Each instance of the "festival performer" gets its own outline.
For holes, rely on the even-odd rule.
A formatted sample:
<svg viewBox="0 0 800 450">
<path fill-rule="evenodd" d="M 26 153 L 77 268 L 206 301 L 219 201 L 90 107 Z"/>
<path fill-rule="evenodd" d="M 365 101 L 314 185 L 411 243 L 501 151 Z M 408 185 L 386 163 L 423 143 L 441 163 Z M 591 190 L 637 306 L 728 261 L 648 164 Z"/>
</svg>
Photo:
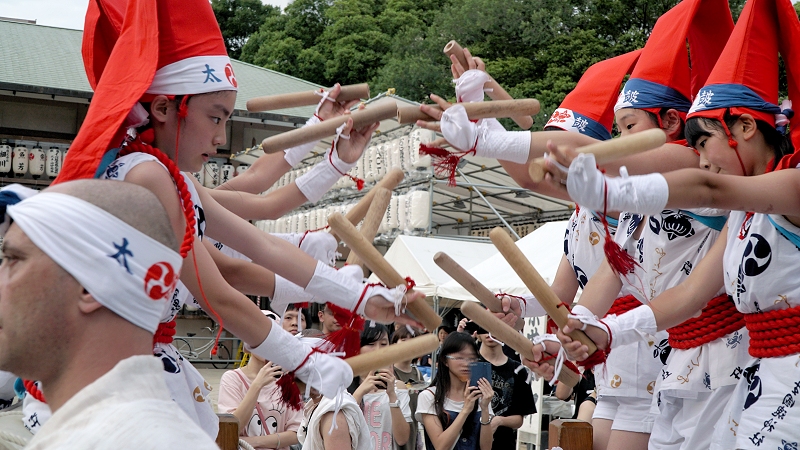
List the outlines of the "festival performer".
<svg viewBox="0 0 800 450">
<path fill-rule="evenodd" d="M 83 448 L 156 449 L 188 448 L 215 449 L 216 445 L 171 399 L 163 378 L 161 363 L 151 356 L 152 337 L 168 298 L 164 287 L 175 281 L 165 278 L 179 270 L 182 262 L 168 216 L 157 198 L 146 189 L 129 184 L 84 180 L 60 184 L 5 209 L 13 222 L 4 235 L 0 271 L 4 343 L 0 347 L 0 367 L 30 379 L 42 380 L 47 403 L 54 413 L 28 444 L 29 449 Z M 125 241 L 133 252 L 119 255 L 118 246 Z"/>
<path fill-rule="evenodd" d="M 798 209 L 791 196 L 769 196 L 770 190 L 793 188 L 798 182 L 794 169 L 797 165 L 797 155 L 786 156 L 792 147 L 782 132 L 792 114 L 785 104 L 778 108 L 778 49 L 786 62 L 790 96 L 798 96 L 798 55 L 786 43 L 800 35 L 800 24 L 789 1 L 756 0 L 748 2 L 722 56 L 692 106 L 687 123 L 687 138 L 700 152 L 702 169 L 607 180 L 592 167 L 592 158 L 578 157 L 571 166 L 568 181 L 569 193 L 588 205 L 603 201 L 588 193 L 589 186 L 609 185 L 608 201 L 624 208 L 646 213 L 668 208 L 693 207 L 732 208 L 724 240 L 720 239 L 685 281 L 654 299 L 651 304 L 602 323 L 586 320 L 604 329 L 586 328 L 601 347 L 637 339 L 637 335 L 674 326 L 704 308 L 716 291 L 724 288 L 744 317 L 750 335 L 749 354 L 755 358 L 728 375 L 738 383 L 711 439 L 711 448 L 795 447 L 797 414 L 792 414 L 798 375 L 796 350 L 790 324 L 798 307 L 792 287 L 780 282 L 782 273 L 796 265 Z M 565 346 L 582 358 L 585 349 L 573 341 Z M 699 429 L 709 425 L 702 419 L 695 434 L 708 434 Z M 567 328 L 581 327 L 581 323 L 571 322 Z M 737 339 L 727 339 L 727 345 L 737 345 Z M 798 142 L 797 130 L 793 130 L 793 141 Z"/>
<path fill-rule="evenodd" d="M 194 180 L 178 171 L 197 172 L 209 154 L 225 141 L 225 123 L 233 109 L 237 84 L 209 3 L 141 0 L 122 1 L 110 0 L 90 3 L 84 37 L 84 52 L 87 74 L 96 91 L 87 116 L 57 182 L 96 174 L 147 186 L 159 197 L 170 215 L 176 233 L 182 236 L 188 228 L 182 254 L 190 257 L 180 279 L 211 314 L 223 321 L 223 326 L 248 343 L 254 353 L 277 364 L 331 397 L 351 381 L 351 369 L 341 361 L 313 351 L 281 330 L 272 330 L 272 324 L 252 302 L 225 283 L 203 245 L 194 245 L 207 231 L 229 239 L 223 242 L 253 258 L 254 262 L 281 273 L 313 294 L 319 294 L 346 309 L 382 320 L 409 320 L 399 315 L 400 302 L 417 298 L 403 298 L 404 290 L 368 287 L 307 256 L 292 245 L 257 230 L 222 207 L 196 186 Z M 191 383 L 172 389 L 176 399 L 211 435 L 216 435 L 216 419 L 203 404 L 206 394 Z M 351 125 L 343 128 L 333 147 L 365 144 L 374 127 L 351 131 Z M 121 144 L 124 155 L 103 168 L 100 162 L 107 149 Z M 128 69 L 135 58 L 139 73 L 131 80 Z M 114 43 L 114 52 L 109 52 L 108 43 Z M 137 103 L 143 98 L 148 109 Z M 150 122 L 142 127 L 149 112 Z M 285 377 L 287 387 L 293 377 Z"/>
</svg>

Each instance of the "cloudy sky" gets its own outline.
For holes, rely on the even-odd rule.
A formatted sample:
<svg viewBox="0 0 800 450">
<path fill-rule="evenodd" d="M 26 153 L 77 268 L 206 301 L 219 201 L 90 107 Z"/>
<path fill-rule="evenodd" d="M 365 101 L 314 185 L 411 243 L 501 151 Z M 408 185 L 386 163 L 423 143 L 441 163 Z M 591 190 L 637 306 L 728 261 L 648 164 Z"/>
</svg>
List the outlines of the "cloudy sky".
<svg viewBox="0 0 800 450">
<path fill-rule="evenodd" d="M 36 20 L 38 25 L 42 25 L 74 29 L 83 29 L 84 17 L 89 0 L 0 0 L 0 17 L 7 17 L 21 19 Z M 289 0 L 261 0 L 265 3 L 285 7 Z"/>
</svg>

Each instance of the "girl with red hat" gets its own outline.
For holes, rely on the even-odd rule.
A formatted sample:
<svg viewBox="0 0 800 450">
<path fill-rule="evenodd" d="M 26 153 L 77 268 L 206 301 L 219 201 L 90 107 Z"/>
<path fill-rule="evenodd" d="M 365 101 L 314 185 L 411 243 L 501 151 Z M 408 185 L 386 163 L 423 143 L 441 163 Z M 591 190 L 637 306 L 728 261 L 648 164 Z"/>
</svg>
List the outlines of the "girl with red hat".
<svg viewBox="0 0 800 450">
<path fill-rule="evenodd" d="M 275 329 L 259 308 L 225 282 L 201 241 L 206 229 L 236 250 L 242 251 L 258 263 L 281 274 L 313 295 L 323 296 L 342 307 L 381 320 L 407 320 L 399 313 L 401 302 L 414 300 L 418 296 L 405 296 L 403 291 L 365 285 L 313 259 L 289 243 L 262 233 L 218 204 L 184 172 L 196 172 L 226 139 L 225 124 L 234 109 L 237 83 L 210 5 L 206 1 L 98 0 L 89 3 L 83 49 L 88 78 L 96 90 L 91 106 L 57 182 L 84 177 L 100 176 L 144 185 L 156 194 L 169 213 L 176 233 L 186 236 L 180 252 L 189 259 L 179 278 L 217 320 L 252 347 L 252 352 L 283 367 L 331 398 L 351 382 L 352 372 L 345 362 L 310 349 L 280 329 Z M 375 126 L 353 131 L 351 121 L 340 132 L 329 155 L 330 167 L 324 167 L 308 185 L 314 192 L 348 169 L 339 158 L 337 148 L 365 146 Z M 196 407 L 205 403 L 204 383 L 186 378 L 185 389 L 173 389 L 174 396 L 189 400 L 180 404 L 212 435 L 216 435 L 215 418 L 207 416 L 210 408 Z M 149 116 L 150 126 L 142 129 Z M 168 330 L 162 337 L 169 341 Z"/>
<path fill-rule="evenodd" d="M 609 202 L 642 213 L 668 208 L 703 207 L 732 208 L 725 240 L 719 239 L 685 282 L 663 293 L 649 304 L 587 330 L 600 346 L 613 345 L 633 334 L 663 329 L 687 319 L 704 307 L 714 291 L 724 288 L 742 314 L 750 335 L 749 352 L 752 359 L 729 376 L 737 381 L 732 397 L 715 428 L 711 448 L 793 448 L 798 445 L 797 428 L 800 418 L 793 407 L 800 390 L 794 382 L 799 379 L 795 323 L 799 308 L 797 287 L 789 274 L 796 268 L 800 214 L 794 195 L 770 195 L 777 189 L 793 189 L 798 180 L 796 171 L 799 161 L 783 131 L 792 116 L 788 103 L 778 106 L 778 52 L 782 55 L 787 68 L 790 98 L 799 95 L 797 77 L 800 58 L 788 43 L 800 36 L 800 22 L 789 0 L 750 0 L 745 6 L 733 34 L 705 86 L 694 101 L 687 123 L 687 138 L 701 153 L 701 169 L 608 180 L 596 171 L 591 158 L 577 157 L 572 163 L 568 180 L 569 193 L 590 204 L 601 202 L 590 190 L 607 184 Z M 586 352 L 576 342 L 567 346 L 578 353 Z M 798 131 L 792 130 L 793 140 L 797 143 Z M 574 322 L 569 327 L 583 326 Z M 695 433 L 708 433 L 698 428 Z"/>
</svg>

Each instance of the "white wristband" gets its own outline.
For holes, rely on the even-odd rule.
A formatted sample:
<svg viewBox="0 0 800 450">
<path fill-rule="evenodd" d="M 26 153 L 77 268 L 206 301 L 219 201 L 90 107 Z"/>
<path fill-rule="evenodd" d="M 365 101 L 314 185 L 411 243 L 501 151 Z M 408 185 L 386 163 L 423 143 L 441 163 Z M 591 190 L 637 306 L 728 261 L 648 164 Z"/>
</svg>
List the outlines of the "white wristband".
<svg viewBox="0 0 800 450">
<path fill-rule="evenodd" d="M 487 124 L 479 127 L 480 129 L 476 149 L 476 156 L 485 157 L 522 164 L 527 163 L 530 150 L 531 138 L 531 133 L 527 131 L 509 131 L 493 129 L 489 129 Z"/>
<path fill-rule="evenodd" d="M 483 71 L 475 69 L 471 69 L 464 72 L 458 79 L 454 80 L 456 96 L 458 102 L 483 102 L 485 93 L 484 85 L 491 80 L 489 74 Z"/>
<path fill-rule="evenodd" d="M 538 317 L 548 315 L 544 309 L 535 297 L 531 295 L 523 295 L 524 302 L 520 301 L 520 308 L 522 313 L 521 317 L 525 318 L 530 317 Z"/>
<path fill-rule="evenodd" d="M 282 277 L 275 275 L 275 284 L 273 296 L 272 295 L 270 306 L 278 315 L 283 316 L 288 305 L 296 303 L 317 302 L 316 298 L 312 295 L 304 291 L 302 287 L 298 286 Z"/>
<path fill-rule="evenodd" d="M 349 164 L 342 162 L 338 157 L 335 148 L 326 153 L 324 160 L 316 165 L 309 171 L 297 179 L 295 182 L 297 186 L 306 198 L 311 202 L 318 202 L 323 196 L 341 177 L 355 166 L 355 163 Z"/>
<path fill-rule="evenodd" d="M 296 167 L 317 144 L 318 140 L 310 143 L 303 144 L 290 148 L 284 150 L 284 158 L 291 167 Z M 321 121 L 317 115 L 312 115 L 307 121 L 303 128 L 320 123 Z"/>
<path fill-rule="evenodd" d="M 293 371 L 299 366 L 311 351 L 311 347 L 303 343 L 292 335 L 280 327 L 277 323 L 273 323 L 270 332 L 262 343 L 254 348 L 250 349 L 252 354 L 256 355 L 265 360 L 278 365 L 286 372 Z"/>
<path fill-rule="evenodd" d="M 655 334 L 658 330 L 655 316 L 652 309 L 648 305 L 643 305 L 618 316 L 612 316 L 606 317 L 603 321 L 608 327 L 611 334 L 610 342 L 613 348 L 641 340 L 647 341 L 650 336 Z"/>
<path fill-rule="evenodd" d="M 359 304 L 365 284 L 361 282 L 361 276 L 357 279 L 346 271 L 338 271 L 328 266 L 322 262 L 318 261 L 313 275 L 309 283 L 305 288 L 305 292 L 318 298 L 323 299 L 352 312 L 358 304 L 357 314 L 363 314 L 367 301 L 367 297 Z M 360 266 L 345 266 L 348 267 L 353 267 L 361 271 Z"/>
</svg>

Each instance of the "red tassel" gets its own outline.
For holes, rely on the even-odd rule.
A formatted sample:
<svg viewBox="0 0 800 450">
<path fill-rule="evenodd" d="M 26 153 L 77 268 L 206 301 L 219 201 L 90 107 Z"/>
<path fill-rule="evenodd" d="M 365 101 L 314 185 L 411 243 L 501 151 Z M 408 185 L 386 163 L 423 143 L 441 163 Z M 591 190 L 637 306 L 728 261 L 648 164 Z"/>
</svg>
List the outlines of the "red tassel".
<svg viewBox="0 0 800 450">
<path fill-rule="evenodd" d="M 327 307 L 331 310 L 332 314 L 336 320 L 343 328 L 326 336 L 325 340 L 331 344 L 325 348 L 329 348 L 333 351 L 344 351 L 347 358 L 360 354 L 360 336 L 365 324 L 365 320 L 359 315 L 331 303 L 327 303 Z"/>
<path fill-rule="evenodd" d="M 358 191 L 364 190 L 363 189 L 365 185 L 365 180 L 359 178 L 355 178 L 356 186 Z"/>
<path fill-rule="evenodd" d="M 173 342 L 173 337 L 176 333 L 176 322 L 177 321 L 173 320 L 168 322 L 163 323 L 159 323 L 158 327 L 153 338 L 153 343 L 163 343 L 168 344 Z"/>
<path fill-rule="evenodd" d="M 290 372 L 285 374 L 284 374 L 278 379 L 277 384 L 281 392 L 281 402 L 288 407 L 294 410 L 301 410 L 303 406 L 302 401 L 302 397 L 298 386 L 297 386 L 294 372 Z"/>
<path fill-rule="evenodd" d="M 448 178 L 448 186 L 456 186 L 455 177 L 459 162 L 467 155 L 471 154 L 475 155 L 475 149 L 464 152 L 450 152 L 444 149 L 435 147 L 431 147 L 421 143 L 419 150 L 420 155 L 431 155 L 434 172 L 437 176 Z"/>
<path fill-rule="evenodd" d="M 603 213 L 601 219 L 605 232 L 604 252 L 607 260 L 613 271 L 618 275 L 631 273 L 637 264 L 631 255 L 623 250 L 613 239 L 610 233 L 607 219 L 608 187 L 606 182 L 604 182 L 604 197 L 605 197 Z"/>
</svg>

